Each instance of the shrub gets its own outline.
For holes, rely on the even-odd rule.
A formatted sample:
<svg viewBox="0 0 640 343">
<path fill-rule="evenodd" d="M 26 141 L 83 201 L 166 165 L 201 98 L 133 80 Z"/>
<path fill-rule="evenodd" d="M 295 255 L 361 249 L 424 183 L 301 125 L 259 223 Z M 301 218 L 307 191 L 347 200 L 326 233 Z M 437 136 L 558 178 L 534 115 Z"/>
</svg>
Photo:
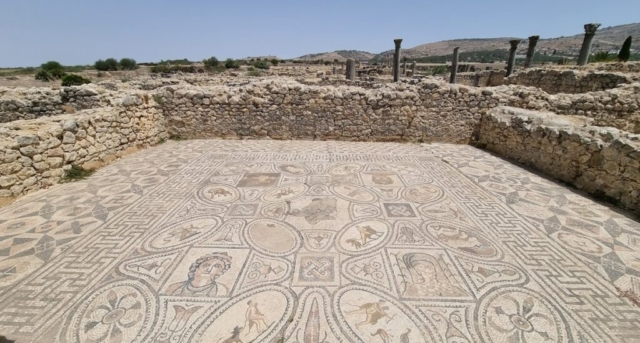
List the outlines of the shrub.
<svg viewBox="0 0 640 343">
<path fill-rule="evenodd" d="M 225 62 L 225 67 L 228 69 L 237 69 L 240 67 L 240 63 L 239 62 L 234 60 L 230 58 L 228 58 Z"/>
<path fill-rule="evenodd" d="M 626 62 L 629 60 L 631 53 L 632 36 L 629 36 L 624 42 L 622 47 L 617 57 L 618 57 L 618 61 L 622 62 Z"/>
<path fill-rule="evenodd" d="M 258 70 L 252 69 L 254 70 L 248 70 L 247 75 L 250 76 L 261 76 L 261 72 Z"/>
<path fill-rule="evenodd" d="M 47 82 L 51 81 L 55 79 L 50 73 L 44 70 L 42 70 L 35 74 L 35 79 L 38 80 L 42 81 Z"/>
<path fill-rule="evenodd" d="M 95 70 L 96 69 L 100 71 L 117 71 L 118 69 L 118 63 L 116 59 L 112 58 L 109 58 L 105 60 L 99 60 L 94 63 Z"/>
<path fill-rule="evenodd" d="M 59 69 L 64 69 L 64 68 L 59 62 L 55 61 L 49 61 L 41 65 L 41 69 L 48 71 Z"/>
<path fill-rule="evenodd" d="M 593 62 L 606 62 L 610 61 L 615 57 L 609 53 L 610 52 L 602 51 L 597 53 L 596 54 L 591 56 L 590 59 Z"/>
<path fill-rule="evenodd" d="M 436 66 L 431 69 L 431 73 L 433 76 L 442 74 L 446 74 L 448 72 L 448 68 L 446 66 L 442 66 L 442 65 L 440 66 Z"/>
<path fill-rule="evenodd" d="M 253 66 L 256 68 L 261 69 L 269 69 L 269 65 L 264 61 L 256 61 Z"/>
<path fill-rule="evenodd" d="M 210 57 L 210 58 L 203 60 L 203 65 L 204 63 L 205 67 L 211 69 L 217 67 L 219 64 L 219 62 L 217 58 L 215 57 Z"/>
<path fill-rule="evenodd" d="M 53 78 L 58 79 L 65 75 L 64 74 L 64 68 L 59 62 L 55 61 L 50 61 L 41 65 L 41 69 L 46 72 L 50 74 Z"/>
<path fill-rule="evenodd" d="M 274 58 L 274 59 L 271 60 L 271 64 L 275 66 L 277 66 L 279 64 L 279 60 L 278 60 Z"/>
<path fill-rule="evenodd" d="M 84 179 L 89 176 L 93 174 L 94 170 L 88 170 L 84 169 L 80 166 L 72 165 L 70 169 L 66 171 L 60 181 L 62 183 L 71 182 Z"/>
<path fill-rule="evenodd" d="M 163 103 L 165 102 L 163 97 L 157 94 L 154 94 L 153 96 L 153 100 L 158 104 L 161 105 L 165 104 Z"/>
<path fill-rule="evenodd" d="M 76 74 L 67 74 L 69 75 L 65 75 L 62 79 L 62 86 L 69 86 L 80 85 L 84 84 L 91 83 L 91 80 Z"/>
<path fill-rule="evenodd" d="M 122 70 L 134 70 L 138 68 L 137 62 L 134 59 L 130 58 L 123 58 L 119 61 L 119 65 Z"/>
</svg>

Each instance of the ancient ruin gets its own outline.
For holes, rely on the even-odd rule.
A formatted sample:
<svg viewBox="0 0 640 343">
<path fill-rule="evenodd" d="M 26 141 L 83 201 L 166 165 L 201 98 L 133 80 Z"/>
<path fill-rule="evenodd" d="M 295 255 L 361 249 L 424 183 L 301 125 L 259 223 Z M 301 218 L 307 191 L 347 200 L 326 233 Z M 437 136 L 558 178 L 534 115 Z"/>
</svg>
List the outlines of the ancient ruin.
<svg viewBox="0 0 640 343">
<path fill-rule="evenodd" d="M 0 87 L 0 198 L 7 203 L 0 210 L 0 334 L 19 342 L 281 342 L 304 343 L 358 342 L 637 342 L 640 320 L 640 62 L 575 65 L 541 65 L 533 58 L 539 36 L 530 36 L 525 61 L 515 59 L 521 39 L 513 40 L 506 70 L 458 59 L 465 49 L 455 47 L 450 64 L 435 65 L 402 58 L 401 39 L 396 39 L 392 63 L 348 60 L 311 64 L 285 61 L 257 73 L 250 64 L 216 73 L 151 73 L 144 67 L 134 73 L 107 77 L 85 72 L 94 82 L 80 86 Z M 68 175 L 91 170 L 94 175 L 74 181 Z M 586 35 L 583 48 L 592 44 Z"/>
</svg>

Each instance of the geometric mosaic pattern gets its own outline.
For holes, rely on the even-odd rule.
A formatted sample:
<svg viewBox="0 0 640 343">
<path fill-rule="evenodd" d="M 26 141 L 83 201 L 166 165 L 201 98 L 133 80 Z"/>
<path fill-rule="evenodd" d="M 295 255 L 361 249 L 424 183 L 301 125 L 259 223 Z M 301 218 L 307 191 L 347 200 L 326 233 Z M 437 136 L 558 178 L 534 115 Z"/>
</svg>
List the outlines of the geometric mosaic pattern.
<svg viewBox="0 0 640 343">
<path fill-rule="evenodd" d="M 19 342 L 272 342 L 640 342 L 640 308 L 621 295 L 619 289 L 640 294 L 640 223 L 569 189 L 480 150 L 467 146 L 436 144 L 192 140 L 166 143 L 111 164 L 86 180 L 57 186 L 27 197 L 0 210 L 0 333 Z"/>
</svg>

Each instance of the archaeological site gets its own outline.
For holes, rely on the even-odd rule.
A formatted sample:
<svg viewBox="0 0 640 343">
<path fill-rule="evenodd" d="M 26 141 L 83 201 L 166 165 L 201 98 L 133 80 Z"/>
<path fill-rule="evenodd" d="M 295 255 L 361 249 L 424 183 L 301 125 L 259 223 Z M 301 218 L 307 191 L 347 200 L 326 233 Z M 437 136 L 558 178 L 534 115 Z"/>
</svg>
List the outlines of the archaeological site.
<svg viewBox="0 0 640 343">
<path fill-rule="evenodd" d="M 356 51 L 341 51 L 284 59 L 269 56 L 242 59 L 140 63 L 130 59 L 97 61 L 93 66 L 75 70 L 48 61 L 39 68 L 0 68 L 0 342 L 165 343 L 193 342 L 384 343 L 640 342 L 640 62 L 628 31 L 610 47 L 603 39 L 634 24 L 636 40 L 640 23 L 605 28 L 598 23 L 575 27 L 576 36 L 548 40 L 539 36 L 485 40 L 486 48 L 478 48 L 479 40 L 454 40 L 406 49 L 406 39 L 385 40 L 387 51 L 377 55 Z M 477 57 L 480 50 L 499 55 Z"/>
</svg>

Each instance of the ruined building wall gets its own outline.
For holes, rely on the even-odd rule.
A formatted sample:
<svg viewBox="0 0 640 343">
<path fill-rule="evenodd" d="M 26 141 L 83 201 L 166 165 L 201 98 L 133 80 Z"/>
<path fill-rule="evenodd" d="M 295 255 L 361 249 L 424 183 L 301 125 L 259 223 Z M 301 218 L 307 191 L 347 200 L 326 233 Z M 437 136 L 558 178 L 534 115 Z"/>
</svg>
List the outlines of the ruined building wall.
<svg viewBox="0 0 640 343">
<path fill-rule="evenodd" d="M 184 87 L 167 87 L 157 90 L 163 102 L 163 109 L 169 124 L 169 131 L 175 135 L 195 138 L 218 137 L 255 137 L 266 136 L 283 139 L 315 139 L 433 141 L 459 143 L 474 142 L 480 116 L 488 110 L 501 105 L 548 111 L 564 115 L 582 115 L 593 119 L 592 125 L 614 127 L 640 134 L 640 85 L 636 84 L 610 90 L 585 94 L 563 94 L 551 95 L 535 88 L 516 86 L 504 86 L 485 89 L 454 85 L 433 81 L 424 81 L 415 85 L 401 84 L 378 85 L 370 89 L 348 86 L 331 87 L 304 85 L 291 80 L 262 80 L 238 86 Z"/>
<path fill-rule="evenodd" d="M 537 87 L 550 94 L 564 93 L 573 94 L 600 91 L 612 89 L 619 85 L 633 82 L 632 77 L 622 74 L 606 72 L 589 72 L 573 70 L 543 69 L 529 69 L 520 71 L 504 80 L 506 84 Z"/>
<path fill-rule="evenodd" d="M 136 103 L 133 99 L 133 104 L 129 106 L 86 110 L 73 114 L 45 117 L 34 120 L 21 120 L 10 123 L 0 124 L 0 197 L 18 196 L 56 183 L 62 175 L 64 170 L 70 168 L 72 164 L 93 168 L 103 163 L 107 163 L 127 152 L 137 148 L 155 144 L 166 137 L 164 119 L 158 108 L 152 104 Z"/>
<path fill-rule="evenodd" d="M 616 129 L 588 126 L 586 119 L 559 116 L 551 113 L 534 112 L 521 109 L 500 107 L 489 112 L 482 119 L 479 137 L 479 143 L 497 154 L 531 166 L 550 176 L 571 184 L 592 194 L 603 197 L 628 209 L 640 213 L 640 136 L 623 132 Z"/>
</svg>

